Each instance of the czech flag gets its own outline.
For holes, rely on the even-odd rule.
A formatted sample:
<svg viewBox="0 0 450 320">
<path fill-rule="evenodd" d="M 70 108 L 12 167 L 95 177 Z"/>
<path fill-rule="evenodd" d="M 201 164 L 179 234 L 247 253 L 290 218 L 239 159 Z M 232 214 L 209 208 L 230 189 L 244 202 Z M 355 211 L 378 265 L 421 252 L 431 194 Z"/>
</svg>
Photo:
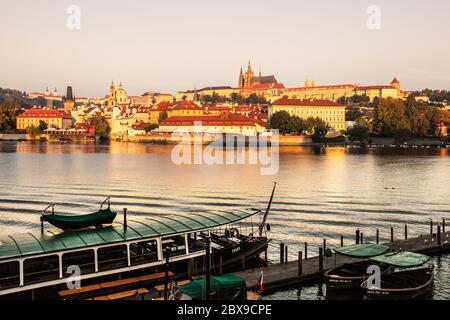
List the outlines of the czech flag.
<svg viewBox="0 0 450 320">
<path fill-rule="evenodd" d="M 259 291 L 262 295 L 263 289 L 263 281 L 264 279 L 263 272 L 261 269 L 260 276 L 257 282 L 257 286 L 259 287 Z"/>
</svg>

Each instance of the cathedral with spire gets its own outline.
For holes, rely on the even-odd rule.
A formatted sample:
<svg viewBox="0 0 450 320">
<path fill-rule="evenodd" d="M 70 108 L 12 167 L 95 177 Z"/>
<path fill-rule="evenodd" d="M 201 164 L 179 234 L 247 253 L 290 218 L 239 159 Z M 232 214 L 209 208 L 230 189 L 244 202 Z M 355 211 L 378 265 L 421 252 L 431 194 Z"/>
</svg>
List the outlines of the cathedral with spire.
<svg viewBox="0 0 450 320">
<path fill-rule="evenodd" d="M 249 61 L 247 69 L 244 74 L 242 67 L 241 67 L 240 71 L 238 84 L 238 88 L 250 88 L 263 84 L 263 85 L 270 84 L 275 84 L 278 82 L 277 81 L 274 75 L 264 76 L 262 76 L 261 71 L 260 69 L 258 76 L 255 76 L 254 72 L 251 65 L 251 62 Z"/>
</svg>

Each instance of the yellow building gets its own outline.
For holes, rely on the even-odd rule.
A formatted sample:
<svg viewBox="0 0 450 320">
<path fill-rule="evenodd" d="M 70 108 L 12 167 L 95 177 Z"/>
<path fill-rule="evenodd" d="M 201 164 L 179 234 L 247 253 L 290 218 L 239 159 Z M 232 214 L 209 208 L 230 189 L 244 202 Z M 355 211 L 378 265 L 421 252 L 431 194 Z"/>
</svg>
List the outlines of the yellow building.
<svg viewBox="0 0 450 320">
<path fill-rule="evenodd" d="M 201 116 L 205 113 L 205 109 L 200 106 L 194 102 L 186 100 L 176 102 L 173 106 L 171 106 L 167 109 L 168 117 L 179 116 Z"/>
<path fill-rule="evenodd" d="M 72 118 L 70 114 L 64 111 L 60 110 L 50 109 L 52 110 L 44 109 L 38 109 L 34 108 L 26 111 L 17 117 L 16 128 L 19 130 L 25 130 L 29 127 L 33 126 L 38 127 L 41 121 L 45 122 L 49 128 L 64 129 L 72 125 Z"/>
<path fill-rule="evenodd" d="M 188 116 L 180 116 L 170 117 L 161 123 L 157 131 L 159 132 L 170 133 L 177 131 L 191 133 L 199 131 L 199 127 L 201 124 L 201 132 L 206 133 L 212 133 L 233 134 L 249 136 L 253 136 L 266 131 L 265 124 L 259 120 L 248 117 L 240 114 L 236 114 L 227 112 L 224 112 L 219 115 L 206 115 L 194 117 Z"/>
<path fill-rule="evenodd" d="M 316 86 L 314 79 L 310 85 L 309 80 L 305 80 L 305 84 L 304 87 L 288 88 L 285 93 L 286 96 L 293 99 L 314 99 L 338 101 L 341 97 L 350 98 L 355 95 L 360 95 L 358 96 L 366 95 L 372 102 L 375 97 L 382 98 L 405 98 L 406 94 L 402 91 L 400 82 L 395 78 L 389 85 L 367 86 L 360 86 L 352 84 L 333 85 L 321 86 Z"/>
<path fill-rule="evenodd" d="M 327 100 L 307 100 L 283 98 L 274 102 L 268 109 L 269 121 L 273 114 L 279 111 L 285 111 L 293 116 L 297 116 L 300 118 L 305 120 L 311 117 L 314 118 L 320 118 L 328 124 L 333 131 L 341 131 L 346 129 L 345 120 L 345 113 L 346 107 L 333 101 Z"/>
</svg>

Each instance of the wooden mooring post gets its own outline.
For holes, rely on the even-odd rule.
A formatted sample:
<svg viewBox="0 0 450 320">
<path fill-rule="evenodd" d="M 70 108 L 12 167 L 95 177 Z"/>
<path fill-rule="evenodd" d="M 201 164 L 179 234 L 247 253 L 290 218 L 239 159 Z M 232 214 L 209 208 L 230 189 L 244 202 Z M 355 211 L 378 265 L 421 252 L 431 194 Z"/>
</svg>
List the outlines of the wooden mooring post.
<svg viewBox="0 0 450 320">
<path fill-rule="evenodd" d="M 301 276 L 303 272 L 302 263 L 303 262 L 302 251 L 299 251 L 298 254 L 298 275 Z"/>
<path fill-rule="evenodd" d="M 323 248 L 320 247 L 319 250 L 319 272 L 322 273 L 323 271 L 323 256 L 324 258 L 323 252 Z"/>
<path fill-rule="evenodd" d="M 358 228 L 356 231 L 355 240 L 356 238 L 356 244 L 359 244 L 360 240 L 360 232 Z"/>
<path fill-rule="evenodd" d="M 325 255 L 327 244 L 326 243 L 326 239 L 323 239 L 323 252 Z"/>
<path fill-rule="evenodd" d="M 434 220 L 430 219 L 430 235 L 433 236 L 433 221 Z"/>
<path fill-rule="evenodd" d="M 445 218 L 442 218 L 442 233 L 445 233 Z"/>
<path fill-rule="evenodd" d="M 437 227 L 437 245 L 440 246 L 441 246 L 441 227 L 439 224 Z"/>
<path fill-rule="evenodd" d="M 405 227 L 405 240 L 409 239 L 408 238 L 408 227 L 406 223 L 404 229 Z"/>
<path fill-rule="evenodd" d="M 305 257 L 303 258 L 307 259 L 308 257 L 308 244 L 309 243 L 305 242 L 305 251 L 304 249 L 305 252 L 304 253 Z"/>
<path fill-rule="evenodd" d="M 344 238 L 345 237 L 341 236 L 340 246 L 343 247 L 344 245 Z"/>
<path fill-rule="evenodd" d="M 288 263 L 288 247 L 286 244 L 285 249 L 285 258 L 284 262 L 287 263 Z"/>
<path fill-rule="evenodd" d="M 280 245 L 280 263 L 284 263 L 284 248 L 285 246 L 283 242 L 281 242 Z"/>
<path fill-rule="evenodd" d="M 376 243 L 379 244 L 379 229 L 376 229 Z"/>
<path fill-rule="evenodd" d="M 361 231 L 360 236 L 360 243 L 362 244 L 364 241 L 364 235 Z"/>
<path fill-rule="evenodd" d="M 395 242 L 394 241 L 394 229 L 395 228 L 391 227 L 391 243 Z"/>
</svg>

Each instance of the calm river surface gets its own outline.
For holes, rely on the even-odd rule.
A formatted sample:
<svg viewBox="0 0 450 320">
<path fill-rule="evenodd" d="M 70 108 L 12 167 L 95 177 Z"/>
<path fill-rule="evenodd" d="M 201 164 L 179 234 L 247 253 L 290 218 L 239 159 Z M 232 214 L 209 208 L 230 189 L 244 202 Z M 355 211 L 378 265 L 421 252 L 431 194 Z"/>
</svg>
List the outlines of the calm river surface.
<svg viewBox="0 0 450 320">
<path fill-rule="evenodd" d="M 173 212 L 256 207 L 264 208 L 270 195 L 273 181 L 277 181 L 278 185 L 269 220 L 273 244 L 268 256 L 275 261 L 278 256 L 277 247 L 280 240 L 289 245 L 290 259 L 295 259 L 296 252 L 302 248 L 305 241 L 310 242 L 310 255 L 316 254 L 323 238 L 332 247 L 339 244 L 340 235 L 344 235 L 348 244 L 353 241 L 355 230 L 359 228 L 368 242 L 374 240 L 376 227 L 380 229 L 382 239 L 387 240 L 392 225 L 402 237 L 403 224 L 408 223 L 410 237 L 428 232 L 430 218 L 440 221 L 445 216 L 450 222 L 450 149 L 368 149 L 280 147 L 279 172 L 274 176 L 262 176 L 258 165 L 175 165 L 171 160 L 172 146 L 126 143 L 113 143 L 106 145 L 45 144 L 24 142 L 0 142 L 0 234 L 6 234 L 39 230 L 39 212 L 52 202 L 57 203 L 56 210 L 62 213 L 84 214 L 96 209 L 106 196 L 112 196 L 112 207 L 117 210 L 126 207 L 130 215 L 136 218 L 157 214 L 169 214 Z M 450 299 L 450 257 L 434 258 L 437 276 L 433 299 Z M 277 293 L 267 298 L 288 299 L 320 299 L 324 297 L 324 288 L 319 286 Z"/>
</svg>

